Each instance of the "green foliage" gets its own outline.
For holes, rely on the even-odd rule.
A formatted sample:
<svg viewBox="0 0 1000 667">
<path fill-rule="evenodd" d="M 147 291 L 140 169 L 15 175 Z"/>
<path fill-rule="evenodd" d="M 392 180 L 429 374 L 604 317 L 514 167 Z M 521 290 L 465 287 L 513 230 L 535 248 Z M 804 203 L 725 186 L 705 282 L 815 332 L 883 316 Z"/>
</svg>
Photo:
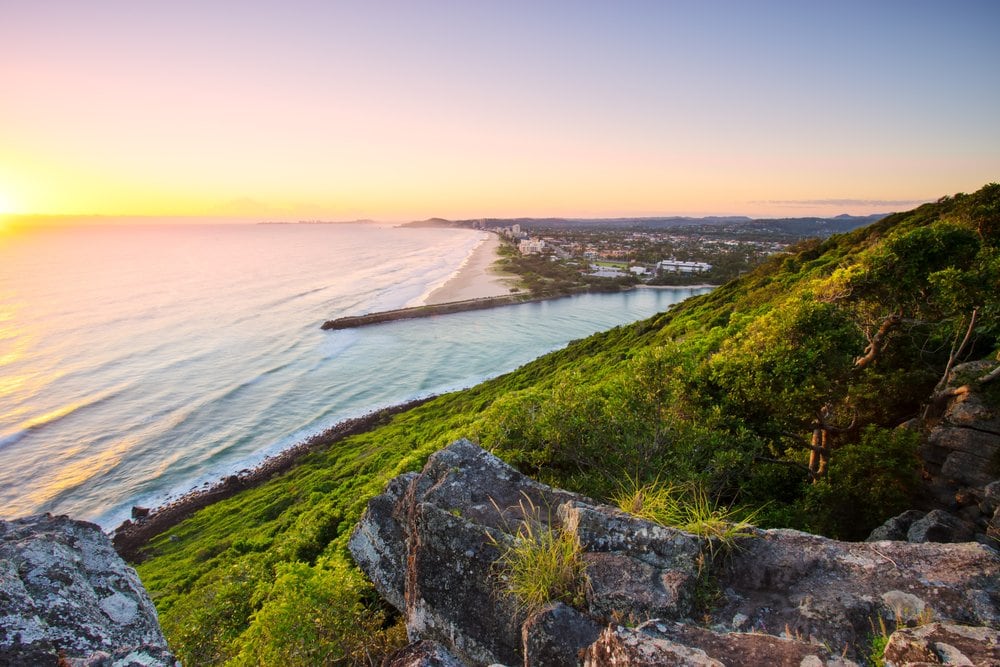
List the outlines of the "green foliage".
<svg viewBox="0 0 1000 667">
<path fill-rule="evenodd" d="M 397 627 L 383 630 L 384 619 L 366 609 L 362 599 L 372 593 L 370 584 L 355 570 L 337 562 L 329 568 L 314 568 L 302 563 L 292 562 L 279 565 L 273 582 L 260 582 L 254 596 L 260 606 L 242 643 L 241 650 L 230 663 L 234 665 L 270 665 L 305 666 L 327 664 L 375 665 L 379 663 L 378 657 L 405 643 L 405 634 Z"/>
<path fill-rule="evenodd" d="M 183 664 L 195 665 L 220 664 L 233 657 L 238 651 L 237 642 L 250 621 L 255 610 L 253 599 L 259 581 L 270 579 L 271 569 L 259 554 L 241 560 L 204 578 L 198 587 L 185 598 L 182 604 L 176 605 L 173 613 L 160 614 L 161 625 L 171 647 Z M 158 591 L 153 587 L 154 599 Z M 148 587 L 154 582 L 146 581 Z"/>
<path fill-rule="evenodd" d="M 530 614 L 550 602 L 560 601 L 581 608 L 585 603 L 587 586 L 586 569 L 578 536 L 572 526 L 554 527 L 536 520 L 537 509 L 522 501 L 522 513 L 526 518 L 520 525 L 512 541 L 503 546 L 495 542 L 502 550 L 496 564 L 498 585 L 502 594 L 510 596 L 525 613 Z"/>
<path fill-rule="evenodd" d="M 888 629 L 885 619 L 880 616 L 877 623 L 870 620 L 871 630 L 869 637 L 869 646 L 866 655 L 866 663 L 871 667 L 883 667 L 885 664 L 884 655 L 891 633 Z"/>
<path fill-rule="evenodd" d="M 920 438 L 919 433 L 905 429 L 886 429 L 870 425 L 864 429 L 859 442 L 844 446 L 833 458 L 828 478 L 808 487 L 803 503 L 810 517 L 807 526 L 810 530 L 845 539 L 863 539 L 888 516 L 893 516 L 911 507 L 918 480 L 919 463 L 916 454 Z"/>
<path fill-rule="evenodd" d="M 1000 337 L 1000 186 L 992 184 L 973 194 L 950 197 L 769 259 L 741 278 L 647 320 L 592 336 L 468 390 L 445 395 L 391 419 L 385 425 L 312 454 L 289 473 L 207 508 L 152 542 L 137 570 L 154 599 L 168 640 L 186 665 L 275 661 L 371 663 L 392 643 L 382 628 L 394 624 L 350 561 L 346 540 L 366 504 L 395 475 L 420 468 L 430 453 L 460 437 L 470 437 L 540 480 L 605 499 L 618 492 L 612 479 L 632 478 L 637 490 L 655 482 L 678 490 L 694 483 L 721 506 L 763 507 L 756 520 L 762 526 L 794 526 L 844 538 L 863 538 L 876 524 L 908 507 L 915 488 L 917 435 L 894 427 L 917 414 L 942 373 L 955 341 L 963 336 L 975 308 L 978 315 L 967 355 L 996 354 Z M 804 472 L 814 421 L 823 413 L 843 427 L 856 415 L 858 427 L 831 436 L 829 468 L 814 484 Z M 889 315 L 899 316 L 881 339 L 871 364 L 856 365 Z M 548 538 L 540 533 L 521 542 L 572 546 L 572 539 L 557 531 Z M 733 522 L 708 505 L 705 524 Z M 559 276 L 539 274 L 542 288 L 558 287 Z M 331 616 L 315 623 L 317 608 Z"/>
</svg>

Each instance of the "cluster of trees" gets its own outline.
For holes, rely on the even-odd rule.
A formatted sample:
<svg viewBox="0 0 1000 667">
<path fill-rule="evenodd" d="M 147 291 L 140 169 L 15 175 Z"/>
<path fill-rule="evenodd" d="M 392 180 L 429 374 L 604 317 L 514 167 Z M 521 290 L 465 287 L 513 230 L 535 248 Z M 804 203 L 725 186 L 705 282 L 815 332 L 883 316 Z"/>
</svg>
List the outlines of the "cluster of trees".
<svg viewBox="0 0 1000 667">
<path fill-rule="evenodd" d="M 398 617 L 388 610 L 352 564 L 345 544 L 366 503 L 396 474 L 420 468 L 429 454 L 459 437 L 471 437 L 538 478 L 598 497 L 609 497 L 630 481 L 695 482 L 724 502 L 755 507 L 760 525 L 798 527 L 845 538 L 862 538 L 876 524 L 909 505 L 917 482 L 919 433 L 896 428 L 942 391 L 941 377 L 956 361 L 998 354 L 1000 332 L 1000 185 L 992 184 L 971 195 L 956 195 L 826 241 L 801 244 L 794 252 L 772 257 L 750 274 L 648 320 L 592 336 L 471 389 L 443 396 L 395 417 L 384 426 L 316 452 L 284 476 L 209 507 L 152 542 L 138 571 L 154 599 L 170 644 L 185 664 L 272 662 L 286 664 L 379 664 L 381 655 L 404 640 Z"/>
</svg>

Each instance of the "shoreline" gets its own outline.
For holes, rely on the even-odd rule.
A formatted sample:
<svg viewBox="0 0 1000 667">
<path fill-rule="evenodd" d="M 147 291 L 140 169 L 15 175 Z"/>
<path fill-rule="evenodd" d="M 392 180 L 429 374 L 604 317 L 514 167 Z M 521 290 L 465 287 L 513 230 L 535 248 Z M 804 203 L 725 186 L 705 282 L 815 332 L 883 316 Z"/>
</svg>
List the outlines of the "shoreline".
<svg viewBox="0 0 1000 667">
<path fill-rule="evenodd" d="M 374 410 L 359 417 L 346 419 L 267 458 L 254 467 L 223 477 L 207 488 L 196 488 L 153 509 L 135 508 L 143 517 L 126 520 L 109 532 L 115 549 L 123 559 L 131 563 L 141 562 L 143 549 L 149 541 L 208 506 L 231 497 L 244 490 L 254 488 L 293 468 L 307 455 L 327 448 L 350 436 L 364 433 L 384 424 L 393 416 L 417 407 L 438 397 L 433 395 Z M 329 321 L 323 325 L 324 329 L 348 328 L 384 322 L 517 304 L 553 300 L 590 292 L 626 292 L 636 288 L 659 289 L 679 289 L 713 287 L 709 285 L 677 286 L 660 286 L 639 285 L 630 287 L 602 290 L 586 289 L 567 293 L 533 297 L 526 294 L 510 294 L 498 297 L 488 297 L 387 311 Z"/>
<path fill-rule="evenodd" d="M 254 488 L 293 468 L 307 455 L 327 448 L 350 436 L 364 433 L 387 422 L 389 418 L 433 400 L 438 395 L 431 395 L 373 411 L 359 417 L 347 419 L 315 435 L 309 437 L 273 456 L 267 458 L 256 466 L 222 478 L 208 488 L 196 488 L 154 509 L 132 508 L 146 514 L 137 519 L 127 519 L 109 533 L 115 550 L 126 561 L 133 564 L 141 561 L 141 550 L 154 538 L 191 516 L 200 509 L 231 497 L 244 490 Z"/>
<path fill-rule="evenodd" d="M 469 255 L 452 275 L 441 285 L 430 292 L 421 305 L 427 306 L 478 299 L 510 295 L 512 286 L 517 277 L 512 274 L 502 274 L 493 268 L 499 257 L 500 239 L 498 235 L 492 232 L 486 232 L 487 236 L 473 248 Z"/>
</svg>

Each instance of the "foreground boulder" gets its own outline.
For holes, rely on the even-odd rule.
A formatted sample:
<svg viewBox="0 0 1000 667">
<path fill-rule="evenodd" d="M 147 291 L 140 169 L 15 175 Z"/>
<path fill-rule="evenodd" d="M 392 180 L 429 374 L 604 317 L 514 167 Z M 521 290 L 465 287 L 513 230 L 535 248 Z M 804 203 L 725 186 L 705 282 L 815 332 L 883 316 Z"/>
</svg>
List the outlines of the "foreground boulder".
<svg viewBox="0 0 1000 667">
<path fill-rule="evenodd" d="M 993 667 L 1000 664 L 1000 632 L 986 628 L 972 628 L 950 624 L 935 623 L 916 628 L 909 628 L 896 631 L 890 636 L 884 654 L 886 667 L 899 667 L 918 664 L 923 665 L 980 665 Z"/>
<path fill-rule="evenodd" d="M 1000 626 L 1000 556 L 984 544 L 910 544 L 899 542 L 844 543 L 788 530 L 758 531 L 727 558 L 710 559 L 711 547 L 701 538 L 641 520 L 590 500 L 531 480 L 464 439 L 433 455 L 422 472 L 397 478 L 369 506 L 350 539 L 350 551 L 383 596 L 405 614 L 410 639 L 437 641 L 466 664 L 549 665 L 569 664 L 814 665 L 849 665 L 866 654 L 873 623 L 880 619 L 902 626 L 928 620 L 991 628 Z M 540 530 L 550 527 L 574 531 L 580 542 L 587 575 L 586 596 L 573 607 L 561 605 L 529 610 L 501 592 L 504 571 L 496 562 L 526 522 Z"/>
<path fill-rule="evenodd" d="M 0 521 L 0 665 L 75 665 L 128 667 L 134 665 L 150 667 L 175 664 L 159 626 L 155 610 L 135 571 L 124 563 L 114 550 L 109 539 L 96 525 L 46 514 L 12 521 Z"/>
</svg>

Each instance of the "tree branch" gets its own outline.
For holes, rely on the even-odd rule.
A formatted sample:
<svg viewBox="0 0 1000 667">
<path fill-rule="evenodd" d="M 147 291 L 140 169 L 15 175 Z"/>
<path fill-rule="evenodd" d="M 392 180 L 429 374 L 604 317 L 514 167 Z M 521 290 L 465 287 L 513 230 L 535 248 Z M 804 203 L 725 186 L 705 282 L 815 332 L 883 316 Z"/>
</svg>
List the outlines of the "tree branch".
<svg viewBox="0 0 1000 667">
<path fill-rule="evenodd" d="M 957 359 L 961 354 L 968 343 L 974 328 L 978 312 L 978 308 L 974 308 L 971 315 L 969 324 L 964 337 L 956 349 L 954 343 L 943 374 L 941 378 L 935 387 L 935 395 L 946 387 L 949 375 L 954 364 Z"/>
<path fill-rule="evenodd" d="M 884 339 L 891 331 L 896 326 L 901 322 L 901 316 L 899 313 L 893 313 L 884 320 L 876 333 L 870 338 L 869 343 L 862 356 L 855 358 L 854 363 L 855 368 L 864 368 L 871 364 L 876 358 L 884 345 Z"/>
<path fill-rule="evenodd" d="M 1000 365 L 999 365 L 991 371 L 977 379 L 978 384 L 985 384 L 997 379 L 1000 375 Z"/>
</svg>

